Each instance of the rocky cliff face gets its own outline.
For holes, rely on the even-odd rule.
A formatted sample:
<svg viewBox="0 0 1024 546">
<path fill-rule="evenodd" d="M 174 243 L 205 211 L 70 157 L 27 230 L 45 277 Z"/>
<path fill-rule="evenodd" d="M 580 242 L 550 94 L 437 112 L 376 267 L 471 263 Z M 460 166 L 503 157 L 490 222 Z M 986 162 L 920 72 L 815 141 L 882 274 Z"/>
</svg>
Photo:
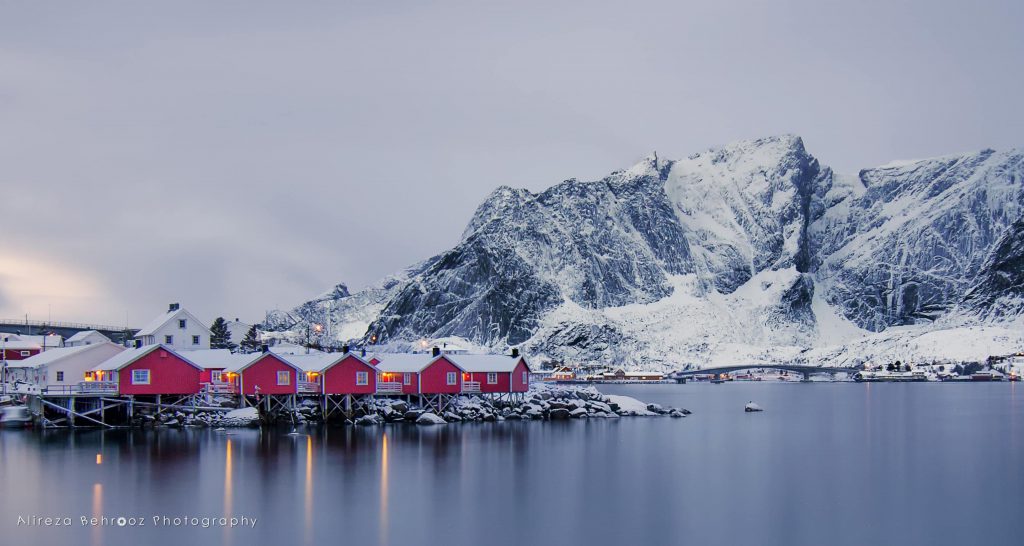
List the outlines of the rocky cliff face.
<svg viewBox="0 0 1024 546">
<path fill-rule="evenodd" d="M 579 360 L 680 364 L 792 354 L 827 343 L 837 343 L 892 326 L 929 322 L 943 315 L 969 295 L 977 310 L 1014 289 L 1013 268 L 1019 261 L 1019 228 L 1010 228 L 1022 217 L 1024 160 L 1020 151 L 976 153 L 865 169 L 855 176 L 839 176 L 808 153 L 799 137 L 785 136 L 740 142 L 673 162 L 650 155 L 635 166 L 592 183 L 569 180 L 538 193 L 500 186 L 476 211 L 457 246 L 355 295 L 338 288 L 293 310 L 292 316 L 331 325 L 334 339 L 397 344 L 454 335 L 499 350 L 517 344 L 536 354 Z M 1021 312 L 1009 305 L 998 316 Z"/>
</svg>

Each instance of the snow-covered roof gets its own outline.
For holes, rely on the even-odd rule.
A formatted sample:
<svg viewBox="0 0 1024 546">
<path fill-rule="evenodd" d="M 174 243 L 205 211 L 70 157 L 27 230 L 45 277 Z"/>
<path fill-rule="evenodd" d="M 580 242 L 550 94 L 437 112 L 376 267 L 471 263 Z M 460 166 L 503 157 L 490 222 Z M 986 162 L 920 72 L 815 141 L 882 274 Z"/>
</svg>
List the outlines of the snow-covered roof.
<svg viewBox="0 0 1024 546">
<path fill-rule="evenodd" d="M 183 350 L 178 352 L 179 355 L 183 355 L 187 359 L 205 369 L 225 369 L 233 365 L 247 362 L 252 359 L 253 355 L 245 354 L 233 354 L 229 349 L 197 349 L 195 350 Z"/>
<path fill-rule="evenodd" d="M 314 349 L 308 349 L 301 345 L 286 342 L 284 343 L 279 343 L 269 347 L 270 352 L 281 355 L 291 354 L 295 355 L 306 354 L 322 353 L 324 352 Z"/>
<path fill-rule="evenodd" d="M 65 340 L 65 343 L 72 343 L 86 340 L 89 337 L 93 335 L 97 335 L 109 341 L 109 338 L 101 333 L 95 330 L 84 330 L 86 331 L 81 331 L 73 335 Z"/>
<path fill-rule="evenodd" d="M 521 356 L 514 357 L 507 355 L 475 355 L 456 354 L 452 355 L 446 355 L 447 358 L 467 372 L 510 372 L 514 371 L 520 360 L 523 360 Z"/>
<path fill-rule="evenodd" d="M 70 347 L 54 348 L 25 359 L 17 361 L 11 361 L 7 364 L 9 368 L 36 368 L 48 365 L 67 357 L 81 353 L 104 346 L 121 347 L 110 342 Z"/>
<path fill-rule="evenodd" d="M 284 360 L 303 371 L 308 372 L 313 371 L 320 372 L 331 365 L 343 359 L 347 354 L 341 353 L 334 353 L 312 352 L 309 354 L 282 354 L 276 355 Z"/>
<path fill-rule="evenodd" d="M 453 362 L 456 355 L 448 355 L 434 356 L 430 353 L 380 353 L 372 356 L 380 361 L 377 368 L 383 372 L 394 372 L 399 373 L 420 372 L 435 360 L 443 356 Z"/>
<path fill-rule="evenodd" d="M 41 349 L 40 345 L 32 341 L 28 341 L 19 339 L 11 339 L 4 341 L 0 337 L 0 349 L 13 350 L 24 350 Z"/>
<path fill-rule="evenodd" d="M 182 314 L 186 315 L 197 324 L 208 330 L 208 327 L 189 312 L 183 308 L 178 308 L 167 311 L 153 319 L 141 329 L 137 333 L 135 337 L 153 335 L 166 324 L 173 319 Z"/>
<path fill-rule="evenodd" d="M 177 356 L 186 362 L 197 368 L 202 369 L 201 366 L 191 361 L 188 357 L 174 351 L 162 344 L 150 345 L 139 348 L 128 349 L 95 366 L 92 370 L 101 371 L 114 371 L 119 370 L 155 350 L 162 349 Z"/>
</svg>

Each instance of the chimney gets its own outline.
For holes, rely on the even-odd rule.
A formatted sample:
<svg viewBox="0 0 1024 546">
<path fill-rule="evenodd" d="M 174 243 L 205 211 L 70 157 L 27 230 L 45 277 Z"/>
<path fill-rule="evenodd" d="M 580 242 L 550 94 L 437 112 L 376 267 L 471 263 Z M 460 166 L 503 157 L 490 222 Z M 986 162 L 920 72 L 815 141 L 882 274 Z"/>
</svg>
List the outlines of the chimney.
<svg viewBox="0 0 1024 546">
<path fill-rule="evenodd" d="M 517 348 L 512 348 L 511 352 L 511 356 L 514 358 L 518 358 L 520 355 L 519 349 Z"/>
<path fill-rule="evenodd" d="M 365 346 L 363 349 L 362 347 L 360 353 L 361 357 L 365 357 L 366 355 L 366 351 Z"/>
<path fill-rule="evenodd" d="M 432 356 L 435 357 L 439 356 L 441 353 L 441 351 L 439 347 L 436 346 L 432 348 Z"/>
<path fill-rule="evenodd" d="M 262 353 L 268 353 L 269 351 L 269 345 L 265 344 L 262 344 L 260 348 Z"/>
<path fill-rule="evenodd" d="M 169 306 L 168 312 L 172 312 L 176 311 L 180 309 L 180 304 L 178 303 L 170 303 Z"/>
<path fill-rule="evenodd" d="M 346 354 L 350 352 L 350 347 L 348 344 L 344 344 L 343 346 L 342 344 L 342 352 Z"/>
</svg>

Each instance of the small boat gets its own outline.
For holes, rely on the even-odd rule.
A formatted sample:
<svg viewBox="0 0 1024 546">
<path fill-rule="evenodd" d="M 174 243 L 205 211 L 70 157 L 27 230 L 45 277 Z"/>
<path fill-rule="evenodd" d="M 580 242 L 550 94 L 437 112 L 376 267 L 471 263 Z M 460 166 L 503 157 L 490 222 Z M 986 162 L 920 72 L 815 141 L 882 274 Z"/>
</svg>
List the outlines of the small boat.
<svg viewBox="0 0 1024 546">
<path fill-rule="evenodd" d="M 23 428 L 30 427 L 33 421 L 32 416 L 27 406 L 21 405 L 11 405 L 0 408 L 0 427 L 5 428 Z"/>
<path fill-rule="evenodd" d="M 758 412 L 765 411 L 759 405 L 751 401 L 746 404 L 744 410 L 746 412 Z"/>
</svg>

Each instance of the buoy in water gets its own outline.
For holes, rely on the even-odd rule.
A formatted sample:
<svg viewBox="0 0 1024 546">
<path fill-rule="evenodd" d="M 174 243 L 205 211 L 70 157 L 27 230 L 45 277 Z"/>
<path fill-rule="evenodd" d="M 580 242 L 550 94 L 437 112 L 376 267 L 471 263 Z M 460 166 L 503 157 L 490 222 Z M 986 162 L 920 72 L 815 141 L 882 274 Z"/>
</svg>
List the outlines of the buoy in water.
<svg viewBox="0 0 1024 546">
<path fill-rule="evenodd" d="M 764 410 L 757 404 L 751 401 L 746 404 L 744 410 L 746 412 L 760 412 Z"/>
</svg>

